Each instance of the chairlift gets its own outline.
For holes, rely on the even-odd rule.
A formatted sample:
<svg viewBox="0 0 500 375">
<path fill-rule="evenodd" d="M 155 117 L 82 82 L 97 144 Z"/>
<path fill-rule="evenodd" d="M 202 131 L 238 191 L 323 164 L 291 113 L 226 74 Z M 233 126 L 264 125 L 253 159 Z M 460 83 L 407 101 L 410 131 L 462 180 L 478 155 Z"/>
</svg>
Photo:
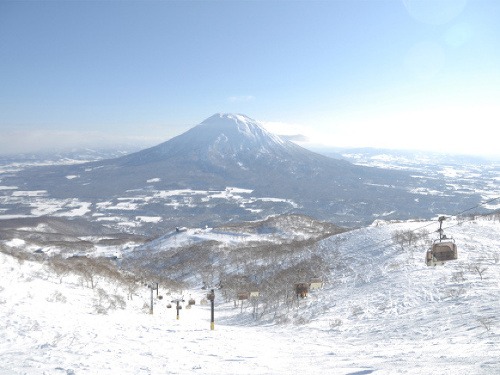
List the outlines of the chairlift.
<svg viewBox="0 0 500 375">
<path fill-rule="evenodd" d="M 443 265 L 445 262 L 458 259 L 457 246 L 453 238 L 447 238 L 447 236 L 443 234 L 442 223 L 446 218 L 442 215 L 439 219 L 440 226 L 438 231 L 440 235 L 440 238 L 434 241 L 432 247 L 427 251 L 425 261 L 426 259 L 426 265 L 429 266 Z"/>
<path fill-rule="evenodd" d="M 309 290 L 309 284 L 307 283 L 296 283 L 294 287 L 297 298 L 299 297 L 304 298 L 306 298 L 308 294 Z"/>
<path fill-rule="evenodd" d="M 211 292 L 206 295 L 207 300 L 212 301 L 216 300 L 215 299 L 215 294 L 212 288 Z"/>
<path fill-rule="evenodd" d="M 238 292 L 237 295 L 237 299 L 240 300 L 245 300 L 249 299 L 250 295 L 248 292 Z"/>
</svg>

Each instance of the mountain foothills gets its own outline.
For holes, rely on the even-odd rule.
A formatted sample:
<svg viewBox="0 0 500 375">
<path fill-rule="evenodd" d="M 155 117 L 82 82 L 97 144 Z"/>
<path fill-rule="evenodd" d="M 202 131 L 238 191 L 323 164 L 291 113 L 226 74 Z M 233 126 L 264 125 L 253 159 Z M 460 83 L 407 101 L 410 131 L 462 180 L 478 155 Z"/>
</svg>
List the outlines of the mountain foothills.
<svg viewBox="0 0 500 375">
<path fill-rule="evenodd" d="M 481 197 L 473 191 L 464 192 L 438 176 L 414 175 L 408 171 L 362 166 L 314 153 L 267 131 L 255 120 L 240 114 L 215 114 L 190 130 L 157 146 L 120 157 L 86 163 L 28 168 L 2 176 L 2 184 L 16 187 L 15 197 L 38 195 L 36 199 L 59 200 L 75 210 L 79 208 L 84 217 L 104 220 L 108 217 L 153 220 L 155 227 L 161 231 L 180 225 L 194 226 L 217 225 L 233 221 L 259 220 L 277 214 L 306 214 L 318 219 L 331 221 L 344 226 L 363 225 L 381 217 L 388 219 L 428 218 L 444 212 L 458 212 L 481 201 Z M 10 200 L 3 208 L 4 214 L 16 217 L 32 212 L 33 203 L 15 205 Z M 57 215 L 71 215 L 54 209 L 48 212 Z M 136 225 L 143 229 L 148 226 Z"/>
</svg>

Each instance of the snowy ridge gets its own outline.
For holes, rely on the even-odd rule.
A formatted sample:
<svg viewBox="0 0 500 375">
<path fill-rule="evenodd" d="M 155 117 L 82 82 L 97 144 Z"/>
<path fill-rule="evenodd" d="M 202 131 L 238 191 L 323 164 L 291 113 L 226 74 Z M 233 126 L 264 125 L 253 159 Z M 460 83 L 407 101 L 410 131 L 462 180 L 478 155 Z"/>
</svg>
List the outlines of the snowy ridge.
<svg viewBox="0 0 500 375">
<path fill-rule="evenodd" d="M 431 222 L 379 222 L 375 225 L 336 235 L 322 241 L 317 249 L 328 261 L 324 287 L 287 307 L 283 303 L 273 318 L 272 313 L 254 321 L 251 303 L 224 303 L 223 290 L 216 291 L 216 330 L 209 331 L 210 307 L 201 304 L 206 292 L 199 289 L 167 292 L 160 287 L 161 300 L 155 297 L 154 315 L 148 314 L 150 290 L 144 286 L 134 291 L 132 300 L 127 299 L 128 292 L 124 286 L 105 278 L 96 279 L 96 289 L 88 288 L 85 281 L 72 275 L 56 275 L 40 263 L 25 261 L 0 253 L 0 321 L 2 325 L 0 340 L 0 374 L 171 374 L 289 374 L 293 373 L 366 374 L 494 374 L 500 371 L 500 300 L 497 295 L 500 284 L 500 222 L 493 215 L 485 219 L 446 222 L 445 233 L 454 237 L 459 247 L 459 260 L 434 268 L 425 267 L 423 257 L 434 232 L 415 240 L 411 245 L 392 241 L 395 232 L 421 232 L 422 226 L 431 233 L 434 228 Z M 174 309 L 167 309 L 165 305 L 182 294 L 186 302 L 177 321 Z M 187 310 L 188 298 L 195 298 L 196 304 Z"/>
<path fill-rule="evenodd" d="M 262 243 L 279 244 L 285 242 L 316 240 L 332 233 L 345 231 L 342 229 L 338 228 L 333 225 L 316 221 L 306 216 L 296 215 L 285 215 L 267 218 L 267 220 L 247 223 L 243 224 L 228 225 L 215 228 L 211 228 L 207 226 L 204 228 L 179 228 L 134 250 L 139 252 L 147 250 L 150 254 L 154 252 L 162 252 L 170 249 L 181 248 L 191 244 L 207 242 L 218 242 L 221 247 L 233 248 L 250 243 Z"/>
</svg>

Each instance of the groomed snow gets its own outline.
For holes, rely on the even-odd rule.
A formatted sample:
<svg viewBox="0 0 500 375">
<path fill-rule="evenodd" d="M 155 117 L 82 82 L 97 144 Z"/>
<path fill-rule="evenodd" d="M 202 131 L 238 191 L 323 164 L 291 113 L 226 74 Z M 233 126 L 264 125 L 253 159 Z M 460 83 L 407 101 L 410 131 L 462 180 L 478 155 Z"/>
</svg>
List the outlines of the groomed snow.
<svg viewBox="0 0 500 375">
<path fill-rule="evenodd" d="M 210 307 L 199 303 L 206 292 L 199 290 L 184 290 L 185 301 L 192 297 L 197 301 L 191 309 L 183 308 L 177 321 L 174 308 L 167 309 L 166 304 L 180 295 L 169 295 L 160 287 L 161 300 L 155 298 L 154 315 L 149 314 L 150 289 L 143 287 L 137 289 L 132 301 L 126 298 L 127 292 L 119 285 L 100 278 L 94 291 L 87 287 L 85 282 L 73 276 L 56 276 L 39 263 L 17 260 L 0 252 L 0 374 L 233 374 L 472 374 L 500 374 L 500 266 L 498 250 L 500 246 L 500 222 L 483 220 L 460 222 L 451 220 L 446 222 L 448 235 L 453 235 L 459 246 L 459 260 L 434 268 L 427 268 L 423 262 L 422 246 L 402 247 L 387 241 L 396 230 L 434 229 L 429 222 L 392 223 L 378 221 L 372 226 L 332 237 L 323 241 L 318 250 L 326 253 L 332 270 L 323 289 L 315 291 L 287 312 L 274 319 L 253 320 L 250 306 L 236 307 L 231 303 L 225 304 L 217 291 L 215 331 L 210 331 Z M 97 313 L 113 299 L 118 302 L 118 308 Z M 485 269 L 481 275 L 473 269 L 478 265 Z M 19 240 L 9 245 L 23 246 Z"/>
</svg>

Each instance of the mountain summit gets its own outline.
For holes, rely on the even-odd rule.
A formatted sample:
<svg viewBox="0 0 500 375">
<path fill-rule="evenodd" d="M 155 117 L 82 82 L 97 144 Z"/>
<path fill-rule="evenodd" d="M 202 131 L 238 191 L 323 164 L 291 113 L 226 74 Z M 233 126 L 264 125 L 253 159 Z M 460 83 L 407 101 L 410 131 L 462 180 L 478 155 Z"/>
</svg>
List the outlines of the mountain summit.
<svg viewBox="0 0 500 375">
<path fill-rule="evenodd" d="M 225 164 L 230 158 L 234 161 L 242 161 L 239 159 L 260 154 L 277 155 L 287 154 L 297 146 L 267 131 L 255 120 L 240 114 L 228 114 L 218 113 L 208 118 L 198 125 L 178 136 L 157 146 L 122 158 L 127 163 L 144 163 L 163 160 L 182 158 L 186 160 L 211 161 L 216 164 Z"/>
<path fill-rule="evenodd" d="M 283 142 L 280 138 L 267 131 L 255 120 L 241 114 L 230 114 L 218 113 L 208 118 L 192 130 L 195 131 L 206 131 L 213 135 L 218 134 L 223 134 L 227 136 L 227 140 L 236 143 L 246 144 L 251 143 L 264 145 L 271 144 L 282 144 Z"/>
</svg>

